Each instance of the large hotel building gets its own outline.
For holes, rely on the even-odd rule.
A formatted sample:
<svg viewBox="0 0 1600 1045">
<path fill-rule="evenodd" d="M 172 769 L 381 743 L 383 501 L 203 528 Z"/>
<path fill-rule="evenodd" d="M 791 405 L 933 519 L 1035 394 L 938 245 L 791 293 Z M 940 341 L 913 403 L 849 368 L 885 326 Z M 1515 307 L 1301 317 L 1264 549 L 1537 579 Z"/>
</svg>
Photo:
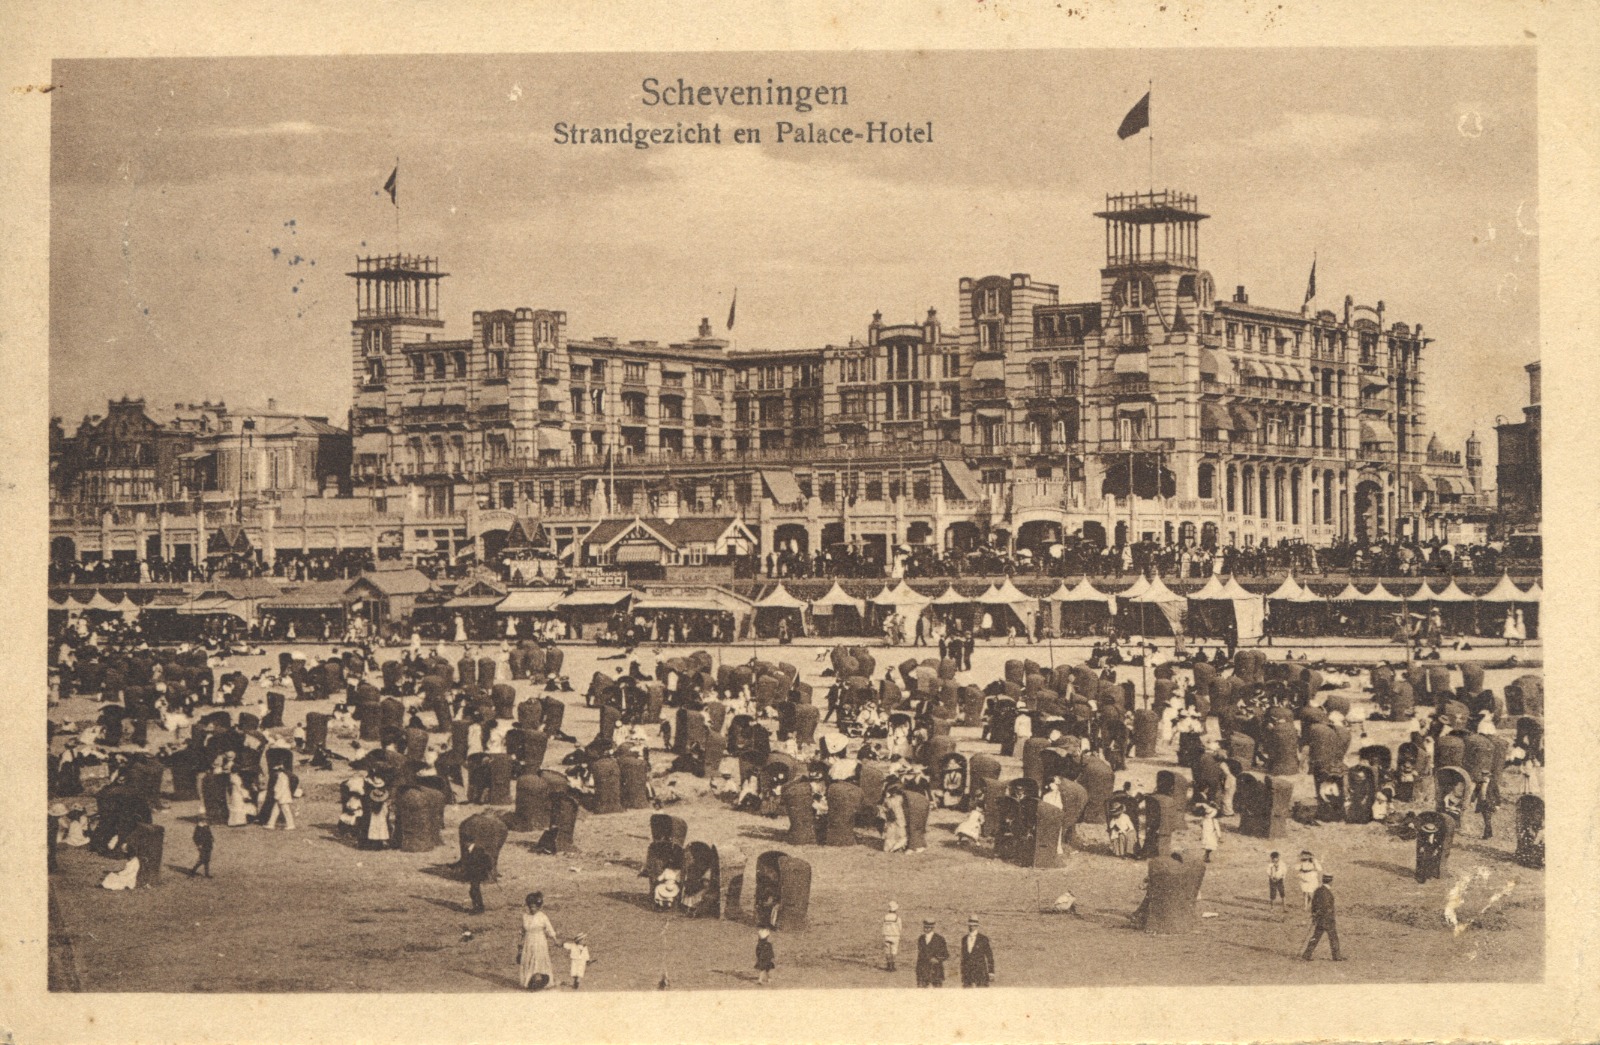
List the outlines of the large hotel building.
<svg viewBox="0 0 1600 1045">
<path fill-rule="evenodd" d="M 1228 544 L 1433 535 L 1450 503 L 1474 498 L 1479 472 L 1469 443 L 1467 465 L 1424 435 L 1423 330 L 1346 298 L 1339 310 L 1280 309 L 1252 303 L 1242 285 L 1220 296 L 1198 253 L 1202 214 L 1193 195 L 1164 191 L 1109 196 L 1096 216 L 1104 223 L 1105 257 L 1096 301 L 1062 302 L 1057 287 L 1022 273 L 961 278 L 955 316 L 872 317 L 862 336 L 819 348 L 736 352 L 702 320 L 696 337 L 679 343 L 572 338 L 563 310 L 522 306 L 473 312 L 469 337 L 445 338 L 439 260 L 414 254 L 361 258 L 351 274 L 358 298 L 351 330 L 350 499 L 259 500 L 239 517 L 261 551 L 370 547 L 387 559 L 441 551 L 492 554 L 535 519 L 557 552 L 582 565 L 648 561 L 687 562 L 701 554 L 847 546 L 877 559 L 906 544 L 963 550 L 981 542 L 1035 549 L 1074 534 L 1111 544 L 1140 539 Z M 96 522 L 87 547 L 139 548 L 158 525 L 166 548 L 187 537 L 183 520 L 124 514 Z M 197 546 L 207 521 L 194 521 Z"/>
</svg>

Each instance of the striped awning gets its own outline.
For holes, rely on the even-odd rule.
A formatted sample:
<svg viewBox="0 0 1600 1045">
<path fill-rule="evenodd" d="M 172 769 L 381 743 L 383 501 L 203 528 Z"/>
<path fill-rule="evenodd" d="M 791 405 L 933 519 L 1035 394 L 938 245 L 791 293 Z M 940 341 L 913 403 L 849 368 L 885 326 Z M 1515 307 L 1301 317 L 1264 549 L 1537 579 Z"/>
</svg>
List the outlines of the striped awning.
<svg viewBox="0 0 1600 1045">
<path fill-rule="evenodd" d="M 723 407 L 721 401 L 703 392 L 696 392 L 694 398 L 694 416 L 710 416 L 721 417 L 723 413 Z"/>
<path fill-rule="evenodd" d="M 1233 418 L 1229 410 L 1221 404 L 1208 402 L 1200 403 L 1201 414 L 1201 430 L 1231 431 L 1234 427 Z"/>
<path fill-rule="evenodd" d="M 976 382 L 991 381 L 998 381 L 1003 382 L 1005 378 L 1004 362 L 1000 360 L 981 360 L 974 363 L 971 372 L 971 379 Z"/>
<path fill-rule="evenodd" d="M 540 427 L 537 431 L 537 447 L 540 452 L 564 452 L 571 444 L 565 432 L 559 429 L 547 427 Z"/>
<path fill-rule="evenodd" d="M 1259 421 L 1254 412 L 1248 409 L 1236 407 L 1231 410 L 1234 423 L 1233 427 L 1234 431 L 1242 431 L 1253 432 L 1259 430 L 1260 426 Z"/>
<path fill-rule="evenodd" d="M 1280 366 L 1285 375 L 1284 379 L 1296 383 L 1307 383 L 1309 379 L 1307 372 L 1297 364 L 1291 363 L 1282 363 Z"/>
<path fill-rule="evenodd" d="M 1142 351 L 1118 353 L 1114 363 L 1114 372 L 1119 375 L 1149 375 L 1149 353 Z"/>
<path fill-rule="evenodd" d="M 1202 375 L 1210 375 L 1217 378 L 1227 376 L 1228 372 L 1220 354 L 1214 350 L 1206 348 L 1202 348 L 1199 354 L 1199 370 Z"/>
<path fill-rule="evenodd" d="M 1267 376 L 1263 371 L 1258 361 L 1252 360 L 1247 358 L 1239 360 L 1239 372 L 1242 377 L 1253 378 L 1257 378 Z"/>
<path fill-rule="evenodd" d="M 1388 425 L 1379 421 L 1362 420 L 1360 428 L 1362 444 L 1376 444 L 1386 448 L 1395 446 L 1395 437 Z"/>
</svg>

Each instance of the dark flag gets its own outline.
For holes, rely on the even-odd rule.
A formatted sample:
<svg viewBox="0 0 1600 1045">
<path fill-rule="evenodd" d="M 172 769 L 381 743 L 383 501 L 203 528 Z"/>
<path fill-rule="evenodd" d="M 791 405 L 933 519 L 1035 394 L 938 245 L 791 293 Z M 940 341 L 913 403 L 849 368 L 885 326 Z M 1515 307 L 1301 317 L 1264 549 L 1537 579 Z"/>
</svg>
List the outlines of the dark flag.
<svg viewBox="0 0 1600 1045">
<path fill-rule="evenodd" d="M 1127 113 L 1118 129 L 1118 138 L 1124 140 L 1149 127 L 1149 115 L 1150 95 L 1148 91 Z"/>
<path fill-rule="evenodd" d="M 726 324 L 727 330 L 732 330 L 734 326 L 737 300 L 737 290 L 735 290 L 733 296 Z"/>
<path fill-rule="evenodd" d="M 1316 261 L 1315 257 L 1311 268 L 1305 298 L 1303 304 L 1308 304 L 1316 297 Z"/>
<path fill-rule="evenodd" d="M 386 192 L 391 198 L 391 203 L 397 206 L 397 186 L 398 164 L 396 166 L 384 184 L 382 191 Z"/>
</svg>

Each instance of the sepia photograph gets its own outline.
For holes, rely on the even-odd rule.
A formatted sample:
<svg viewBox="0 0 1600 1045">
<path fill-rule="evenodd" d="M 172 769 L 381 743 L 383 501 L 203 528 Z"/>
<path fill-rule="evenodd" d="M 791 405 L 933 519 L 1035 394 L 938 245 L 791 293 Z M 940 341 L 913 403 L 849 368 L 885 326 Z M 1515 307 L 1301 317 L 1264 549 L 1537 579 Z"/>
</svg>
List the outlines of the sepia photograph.
<svg viewBox="0 0 1600 1045">
<path fill-rule="evenodd" d="M 52 117 L 50 611 L 51 989 L 97 991 L 689 990 L 1533 980 L 1543 974 L 1543 717 L 1534 69 L 1531 49 L 1245 53 L 701 54 L 61 62 Z M 250 954 L 211 962 L 220 939 Z"/>
<path fill-rule="evenodd" d="M 1297 1002 L 1335 1015 L 1371 996 L 1452 1012 L 1472 996 L 1537 999 L 1568 978 L 1580 864 L 1546 850 L 1546 797 L 1556 844 L 1590 818 L 1546 789 L 1546 681 L 1576 696 L 1559 598 L 1565 529 L 1546 523 L 1541 391 L 1553 272 L 1541 225 L 1548 69 L 1535 33 L 1479 47 L 1410 38 L 1175 46 L 924 46 L 873 35 L 859 46 L 541 47 L 520 36 L 478 47 L 58 54 L 11 101 L 45 111 L 38 386 L 29 386 L 26 504 L 49 534 L 6 594 L 34 624 L 10 660 L 29 682 L 14 768 L 49 844 L 20 903 L 37 926 L 39 1012 L 98 998 L 141 1014 L 139 1041 L 166 1005 L 312 1006 L 332 1023 L 283 1025 L 281 1040 L 346 1039 L 339 1006 L 514 1007 L 542 1040 L 677 1040 L 665 1013 L 721 1014 L 740 1040 L 835 1039 L 856 1006 L 881 1014 L 858 1040 L 892 1040 L 954 1001 L 970 1013 L 1056 1014 L 1039 1025 L 938 1023 L 924 1040 L 1074 1038 L 1074 1009 L 1189 1003 L 1238 1013 L 1232 1036 L 1266 1041 Z M 1589 771 L 1585 726 L 1553 698 L 1551 780 Z M 160 1036 L 224 1035 L 193 1021 Z"/>
</svg>

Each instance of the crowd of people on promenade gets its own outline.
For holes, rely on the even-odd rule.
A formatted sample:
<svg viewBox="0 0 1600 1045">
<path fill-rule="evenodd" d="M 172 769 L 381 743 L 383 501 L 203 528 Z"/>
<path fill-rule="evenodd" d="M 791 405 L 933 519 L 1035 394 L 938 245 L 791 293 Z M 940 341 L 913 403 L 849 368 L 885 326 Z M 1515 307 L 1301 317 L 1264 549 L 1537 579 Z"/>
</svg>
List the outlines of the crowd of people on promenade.
<svg viewBox="0 0 1600 1045">
<path fill-rule="evenodd" d="M 998 575 L 1118 577 L 1153 573 L 1164 577 L 1199 578 L 1215 575 L 1262 577 L 1287 573 L 1406 577 L 1495 576 L 1512 564 L 1495 543 L 1450 544 L 1438 539 L 1422 542 L 1355 542 L 1342 539 L 1324 547 L 1289 539 L 1244 546 L 1141 541 L 1105 547 L 1074 534 L 1063 543 L 1039 550 L 982 546 L 969 551 L 943 550 L 923 545 L 899 549 L 896 565 L 862 549 L 844 546 L 808 553 L 788 548 L 768 553 L 761 562 L 766 577 L 814 577 L 881 578 L 898 571 L 908 578 L 949 578 Z"/>
</svg>

